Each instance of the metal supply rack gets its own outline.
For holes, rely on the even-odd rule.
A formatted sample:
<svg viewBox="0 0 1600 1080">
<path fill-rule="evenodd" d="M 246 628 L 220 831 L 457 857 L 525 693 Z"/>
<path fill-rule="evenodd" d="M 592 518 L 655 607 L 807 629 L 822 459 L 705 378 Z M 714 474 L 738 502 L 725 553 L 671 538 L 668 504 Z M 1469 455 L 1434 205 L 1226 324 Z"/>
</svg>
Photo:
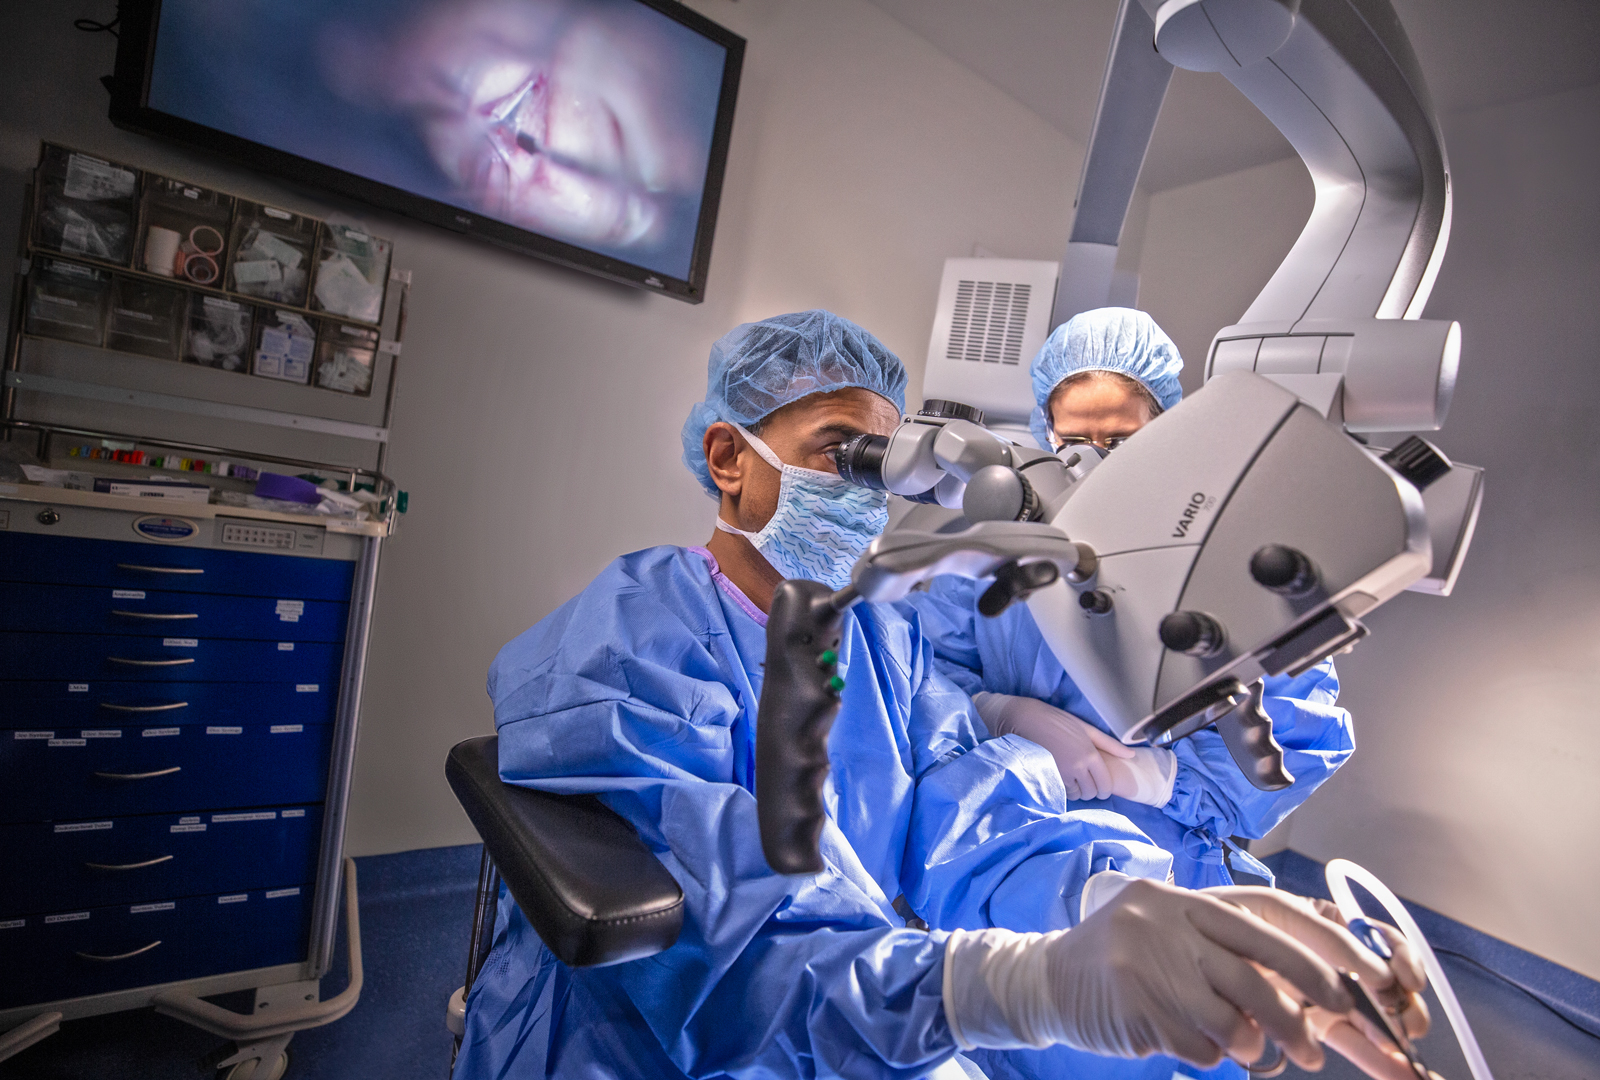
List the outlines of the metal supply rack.
<svg viewBox="0 0 1600 1080">
<path fill-rule="evenodd" d="M 357 545 L 336 701 L 306 957 L 299 962 L 0 1009 L 0 1060 L 56 1032 L 62 1020 L 149 1006 L 233 1042 L 205 1063 L 237 1078 L 281 1076 L 292 1032 L 336 1021 L 357 1004 L 363 981 L 354 862 L 344 856 L 344 830 L 381 546 L 404 511 L 406 496 L 385 473 L 410 285 L 410 272 L 390 268 L 380 316 L 370 392 L 363 397 L 307 385 L 277 383 L 247 374 L 116 352 L 101 346 L 66 342 L 28 331 L 30 275 L 43 256 L 172 287 L 174 279 L 125 263 L 109 262 L 86 253 L 42 249 L 36 241 L 37 192 L 30 189 L 22 231 L 0 395 L 0 440 L 30 447 L 43 466 L 131 476 L 151 474 L 151 450 L 184 456 L 173 479 L 190 478 L 246 495 L 247 481 L 204 471 L 211 465 L 245 463 L 334 480 L 347 492 L 370 491 L 376 500 L 374 516 L 356 519 L 293 513 L 252 505 L 177 502 L 63 487 L 0 483 L 0 501 L 37 506 L 37 522 L 49 526 L 64 511 L 158 511 L 202 523 L 221 517 L 325 531 Z M 320 1000 L 319 981 L 332 967 L 341 897 L 346 917 L 349 985 L 334 998 Z M 289 307 L 224 290 L 225 272 L 212 284 L 178 283 L 188 291 L 255 305 Z M 254 1011 L 238 1012 L 201 1000 L 205 996 L 254 989 Z M 336 318 L 305 306 L 293 309 L 310 321 Z M 85 445 L 106 458 L 69 457 Z M 155 174 L 136 169 L 143 187 Z"/>
</svg>

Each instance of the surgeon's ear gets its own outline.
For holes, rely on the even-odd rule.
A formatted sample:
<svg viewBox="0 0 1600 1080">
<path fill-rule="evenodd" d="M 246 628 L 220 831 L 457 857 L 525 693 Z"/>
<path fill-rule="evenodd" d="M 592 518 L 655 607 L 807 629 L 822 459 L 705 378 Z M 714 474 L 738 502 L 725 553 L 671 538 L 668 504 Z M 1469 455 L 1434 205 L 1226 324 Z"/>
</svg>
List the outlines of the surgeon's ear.
<svg viewBox="0 0 1600 1080">
<path fill-rule="evenodd" d="M 708 427 L 703 438 L 703 449 L 713 481 L 723 493 L 737 497 L 742 491 L 744 476 L 739 460 L 739 454 L 742 443 L 732 425 L 724 422 L 715 422 Z"/>
</svg>

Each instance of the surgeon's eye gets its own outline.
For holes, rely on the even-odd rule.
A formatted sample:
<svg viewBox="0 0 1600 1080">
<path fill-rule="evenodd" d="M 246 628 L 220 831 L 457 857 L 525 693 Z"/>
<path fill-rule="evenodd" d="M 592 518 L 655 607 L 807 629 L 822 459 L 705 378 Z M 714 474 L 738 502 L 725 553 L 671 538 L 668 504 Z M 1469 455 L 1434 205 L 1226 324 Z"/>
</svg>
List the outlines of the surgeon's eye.
<svg viewBox="0 0 1600 1080">
<path fill-rule="evenodd" d="M 1063 449 L 1073 446 L 1094 445 L 1107 452 L 1116 449 L 1126 442 L 1130 435 L 1113 436 L 1098 441 L 1090 437 L 1081 435 L 1070 435 L 1066 436 L 1057 436 L 1057 449 Z"/>
</svg>

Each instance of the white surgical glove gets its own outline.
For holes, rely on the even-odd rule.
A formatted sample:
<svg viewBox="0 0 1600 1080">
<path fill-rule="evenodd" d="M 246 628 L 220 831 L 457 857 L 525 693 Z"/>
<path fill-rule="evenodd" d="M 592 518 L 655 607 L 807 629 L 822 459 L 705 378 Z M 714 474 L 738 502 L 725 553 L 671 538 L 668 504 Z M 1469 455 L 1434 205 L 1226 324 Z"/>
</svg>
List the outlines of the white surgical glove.
<svg viewBox="0 0 1600 1080">
<path fill-rule="evenodd" d="M 1136 802 L 1158 808 L 1165 806 L 1171 800 L 1177 771 L 1177 759 L 1175 753 L 1163 747 L 1127 747 L 1131 752 L 1127 759 L 1109 759 L 1107 765 L 1112 781 L 1112 794 Z"/>
<path fill-rule="evenodd" d="M 994 736 L 1018 735 L 1046 749 L 1055 760 L 1070 800 L 1104 799 L 1114 793 L 1113 776 L 1108 764 L 1111 759 L 1133 759 L 1133 750 L 1086 721 L 1034 698 L 980 692 L 973 699 L 981 718 Z"/>
<path fill-rule="evenodd" d="M 959 1046 L 1002 1049 L 1037 1048 L 1060 1043 L 1103 1055 L 1135 1058 L 1160 1053 L 1210 1068 L 1227 1056 L 1245 1064 L 1260 1059 L 1270 1038 L 1298 1065 L 1314 1072 L 1324 1061 L 1309 1015 L 1314 1006 L 1344 1015 L 1355 1005 L 1338 981 L 1335 965 L 1384 984 L 1395 977 L 1339 925 L 1320 916 L 1307 900 L 1273 890 L 1190 891 L 1147 880 L 1101 873 L 1090 879 L 1093 912 L 1073 930 L 1024 935 L 1000 929 L 953 933 L 946 944 L 943 988 L 946 1015 Z M 1258 965 L 1273 972 L 1293 993 L 1280 991 Z"/>
</svg>

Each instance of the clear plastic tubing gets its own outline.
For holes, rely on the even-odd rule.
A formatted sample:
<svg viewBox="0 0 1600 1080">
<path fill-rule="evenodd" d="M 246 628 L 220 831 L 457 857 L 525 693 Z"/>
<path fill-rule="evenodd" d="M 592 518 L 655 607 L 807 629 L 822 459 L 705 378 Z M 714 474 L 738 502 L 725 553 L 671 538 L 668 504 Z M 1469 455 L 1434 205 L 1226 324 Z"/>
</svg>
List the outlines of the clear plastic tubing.
<svg viewBox="0 0 1600 1080">
<path fill-rule="evenodd" d="M 1428 978 L 1443 1006 L 1475 1080 L 1494 1080 L 1461 1007 L 1438 960 L 1415 921 L 1394 893 L 1368 870 L 1348 860 L 1335 858 L 1326 865 L 1326 879 L 1332 896 L 1346 922 L 1364 914 L 1349 885 L 1352 880 L 1363 886 L 1377 899 L 1414 948 L 1420 952 Z"/>
</svg>

